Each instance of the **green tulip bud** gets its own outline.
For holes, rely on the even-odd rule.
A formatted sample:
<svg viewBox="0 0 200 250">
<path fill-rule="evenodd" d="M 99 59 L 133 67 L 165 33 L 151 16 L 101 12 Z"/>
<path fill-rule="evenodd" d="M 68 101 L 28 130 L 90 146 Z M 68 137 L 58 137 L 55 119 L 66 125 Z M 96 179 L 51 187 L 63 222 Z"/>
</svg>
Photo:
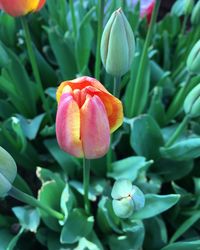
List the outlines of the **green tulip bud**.
<svg viewBox="0 0 200 250">
<path fill-rule="evenodd" d="M 122 179 L 121 180 L 117 180 L 114 184 L 111 194 L 111 195 L 113 199 L 112 206 L 113 204 L 113 209 L 116 215 L 121 218 L 126 218 L 130 217 L 133 213 L 133 212 L 138 210 L 144 207 L 145 202 L 145 198 L 144 195 L 140 189 L 136 186 L 132 185 L 131 180 Z"/>
<path fill-rule="evenodd" d="M 101 44 L 101 56 L 102 62 L 107 72 L 108 73 L 116 77 L 124 75 L 130 68 L 133 59 L 135 48 L 135 42 L 133 32 L 129 23 L 122 10 L 118 8 L 111 16 L 105 27 L 102 35 Z"/>
<path fill-rule="evenodd" d="M 190 71 L 192 73 L 196 73 L 196 74 L 200 73 L 200 39 L 194 46 L 191 51 L 187 59 L 187 65 L 188 71 Z"/>
<path fill-rule="evenodd" d="M 12 187 L 12 184 L 16 176 L 17 172 L 17 168 L 14 160 L 8 152 L 1 147 L 0 148 L 0 197 L 4 197 L 7 193 Z"/>
<path fill-rule="evenodd" d="M 196 117 L 200 116 L 200 84 L 197 85 L 197 86 L 192 89 L 186 97 L 184 103 L 184 109 L 185 113 L 189 115 L 191 117 Z"/>
<path fill-rule="evenodd" d="M 200 24 L 200 0 L 196 3 L 196 4 L 194 8 L 193 9 L 191 17 L 191 22 L 193 25 L 197 25 Z"/>
</svg>

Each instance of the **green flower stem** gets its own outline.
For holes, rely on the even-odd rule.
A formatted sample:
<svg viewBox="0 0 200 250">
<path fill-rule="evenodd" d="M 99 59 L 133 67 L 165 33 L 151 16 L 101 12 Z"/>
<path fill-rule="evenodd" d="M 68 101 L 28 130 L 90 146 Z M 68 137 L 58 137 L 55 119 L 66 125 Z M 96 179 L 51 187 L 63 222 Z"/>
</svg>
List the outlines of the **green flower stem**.
<svg viewBox="0 0 200 250">
<path fill-rule="evenodd" d="M 74 39 L 76 39 L 77 35 L 77 26 L 75 12 L 74 5 L 74 1 L 73 0 L 69 0 L 70 9 L 71 13 L 72 21 L 74 36 Z"/>
<path fill-rule="evenodd" d="M 185 128 L 190 118 L 188 118 L 190 117 L 186 115 L 175 131 L 166 143 L 165 146 L 166 147 L 170 147 L 177 139 L 183 131 Z"/>
<path fill-rule="evenodd" d="M 84 200 L 85 210 L 87 214 L 90 214 L 90 204 L 88 196 L 89 189 L 90 175 L 90 160 L 84 158 L 83 161 L 83 178 L 84 194 Z"/>
<path fill-rule="evenodd" d="M 38 67 L 34 53 L 31 40 L 31 37 L 27 21 L 26 22 L 25 17 L 21 17 L 21 21 L 25 34 L 25 40 L 29 57 L 33 72 L 34 77 L 36 82 L 38 91 L 43 104 L 46 112 L 49 118 L 49 120 L 52 124 L 53 122 L 50 110 L 49 105 L 45 96 L 42 84 Z"/>
<path fill-rule="evenodd" d="M 100 54 L 101 36 L 102 36 L 103 22 L 104 6 L 104 0 L 98 0 L 98 9 L 97 7 L 98 13 L 98 21 L 97 38 L 97 45 L 96 52 L 95 69 L 95 78 L 98 80 L 100 80 L 100 69 L 101 65 Z"/>
<path fill-rule="evenodd" d="M 190 86 L 188 86 L 190 82 L 191 76 L 193 76 L 189 73 L 188 73 L 184 86 L 181 88 L 172 101 L 166 113 L 166 119 L 165 117 L 166 123 L 166 124 L 174 118 L 180 110 L 180 109 L 182 106 L 185 98 L 188 92 L 188 90 Z"/>
<path fill-rule="evenodd" d="M 134 87 L 133 97 L 130 109 L 130 116 L 137 116 L 140 106 L 140 101 L 142 93 L 142 89 L 144 88 L 142 79 L 144 75 L 145 64 L 145 60 L 148 53 L 148 50 L 150 43 L 153 31 L 153 29 L 156 19 L 160 3 L 160 0 L 157 0 L 152 15 L 148 31 L 144 45 L 140 61 L 137 75 L 136 80 Z"/>
<path fill-rule="evenodd" d="M 119 98 L 120 94 L 120 87 L 121 77 L 120 76 L 118 77 L 114 77 L 114 81 L 113 94 L 115 97 Z"/>
<path fill-rule="evenodd" d="M 61 213 L 57 211 L 56 211 L 40 202 L 40 201 L 29 195 L 25 193 L 14 187 L 12 187 L 10 191 L 9 190 L 8 195 L 18 200 L 30 205 L 34 207 L 37 207 L 43 210 L 51 216 L 59 220 L 63 220 L 64 219 L 64 215 Z"/>
</svg>

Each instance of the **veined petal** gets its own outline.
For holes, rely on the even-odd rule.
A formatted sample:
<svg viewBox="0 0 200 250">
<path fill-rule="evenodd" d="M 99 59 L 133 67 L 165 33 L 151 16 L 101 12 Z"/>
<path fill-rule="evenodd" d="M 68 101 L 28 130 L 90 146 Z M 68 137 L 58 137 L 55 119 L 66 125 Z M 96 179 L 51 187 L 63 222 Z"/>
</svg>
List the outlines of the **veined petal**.
<svg viewBox="0 0 200 250">
<path fill-rule="evenodd" d="M 110 132 L 109 123 L 104 105 L 99 97 L 95 95 L 96 96 L 90 97 L 92 96 L 88 97 L 87 98 L 84 104 L 81 109 L 81 136 L 83 147 L 84 154 L 87 159 L 93 159 L 101 157 L 105 155 L 109 148 L 110 140 Z"/>
<path fill-rule="evenodd" d="M 63 94 L 60 100 L 58 107 L 56 118 L 56 134 L 58 143 L 61 148 L 66 152 L 74 156 L 79 157 L 83 157 L 83 154 L 82 143 L 80 139 L 80 110 L 77 103 L 74 101 L 72 96 L 68 93 L 64 94 Z"/>
</svg>

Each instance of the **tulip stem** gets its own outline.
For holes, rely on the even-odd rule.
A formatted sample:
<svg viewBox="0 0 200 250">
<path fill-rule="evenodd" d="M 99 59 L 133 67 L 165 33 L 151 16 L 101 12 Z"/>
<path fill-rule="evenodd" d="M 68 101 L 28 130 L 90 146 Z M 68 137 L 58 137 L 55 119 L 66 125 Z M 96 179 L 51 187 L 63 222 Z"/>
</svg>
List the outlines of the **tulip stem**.
<svg viewBox="0 0 200 250">
<path fill-rule="evenodd" d="M 90 175 L 90 160 L 84 158 L 83 161 L 83 178 L 84 194 L 84 202 L 85 210 L 87 214 L 90 214 L 90 204 L 88 196 L 89 189 Z"/>
<path fill-rule="evenodd" d="M 138 69 L 136 80 L 134 84 L 133 98 L 131 103 L 129 116 L 136 116 L 138 115 L 141 104 L 142 98 L 141 98 L 143 90 L 143 89 L 147 88 L 144 86 L 144 82 L 143 80 L 145 72 L 144 72 L 146 64 L 146 61 L 148 57 L 148 49 L 151 39 L 153 33 L 153 29 L 156 19 L 160 3 L 160 0 L 157 0 L 153 11 L 150 23 L 142 52 L 139 64 Z"/>
<path fill-rule="evenodd" d="M 101 40 L 103 25 L 103 21 L 104 5 L 104 0 L 98 0 L 98 9 L 97 7 L 98 13 L 98 22 L 97 39 L 96 55 L 95 66 L 95 78 L 98 80 L 100 80 L 100 69 L 101 65 L 100 54 L 100 50 Z"/>
<path fill-rule="evenodd" d="M 184 35 L 185 31 L 187 26 L 185 25 L 187 25 L 188 15 L 187 13 L 185 16 L 184 14 L 184 17 L 181 30 L 181 35 Z"/>
<path fill-rule="evenodd" d="M 61 213 L 49 207 L 42 203 L 38 200 L 34 198 L 34 197 L 27 194 L 14 187 L 12 187 L 8 193 L 8 195 L 20 201 L 30 205 L 34 207 L 37 207 L 43 210 L 51 216 L 59 220 L 64 220 L 64 215 Z"/>
<path fill-rule="evenodd" d="M 175 131 L 166 143 L 165 146 L 166 147 L 170 147 L 177 139 L 183 131 L 185 128 L 190 118 L 187 114 L 182 121 L 176 129 Z"/>
<path fill-rule="evenodd" d="M 32 45 L 30 32 L 27 21 L 26 21 L 24 17 L 21 17 L 21 21 L 23 29 L 25 33 L 25 40 L 27 48 L 28 54 L 30 61 L 33 73 L 37 86 L 38 91 L 46 112 L 49 118 L 49 120 L 52 124 L 53 122 L 48 102 L 45 96 L 42 84 L 38 67 L 34 53 Z"/>
<path fill-rule="evenodd" d="M 72 21 L 74 36 L 74 39 L 76 39 L 77 35 L 77 27 L 76 18 L 74 6 L 74 1 L 73 0 L 69 0 L 70 9 L 71 13 Z"/>
<path fill-rule="evenodd" d="M 118 98 L 119 98 L 120 94 L 120 87 L 121 77 L 120 76 L 116 76 L 115 78 L 114 76 L 114 80 L 113 95 Z"/>
</svg>

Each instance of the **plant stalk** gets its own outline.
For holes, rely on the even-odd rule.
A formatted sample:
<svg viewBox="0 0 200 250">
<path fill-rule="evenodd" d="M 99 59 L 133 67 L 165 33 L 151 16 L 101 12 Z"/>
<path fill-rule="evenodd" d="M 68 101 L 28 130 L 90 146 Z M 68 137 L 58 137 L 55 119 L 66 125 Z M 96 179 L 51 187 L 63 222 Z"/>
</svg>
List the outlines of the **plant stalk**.
<svg viewBox="0 0 200 250">
<path fill-rule="evenodd" d="M 38 200 L 34 198 L 34 197 L 27 194 L 14 187 L 12 187 L 8 193 L 8 195 L 20 201 L 30 205 L 34 207 L 37 207 L 43 210 L 51 216 L 59 220 L 63 220 L 64 219 L 64 215 L 61 213 L 49 207 L 42 203 Z"/>
<path fill-rule="evenodd" d="M 113 91 L 113 95 L 118 98 L 119 98 L 120 94 L 120 86 L 121 78 L 119 75 L 118 77 L 114 77 L 114 82 Z"/>
<path fill-rule="evenodd" d="M 88 215 L 90 214 L 90 204 L 88 196 L 89 190 L 90 174 L 90 160 L 85 158 L 83 160 L 83 178 L 84 194 L 84 202 L 85 210 Z"/>
</svg>

